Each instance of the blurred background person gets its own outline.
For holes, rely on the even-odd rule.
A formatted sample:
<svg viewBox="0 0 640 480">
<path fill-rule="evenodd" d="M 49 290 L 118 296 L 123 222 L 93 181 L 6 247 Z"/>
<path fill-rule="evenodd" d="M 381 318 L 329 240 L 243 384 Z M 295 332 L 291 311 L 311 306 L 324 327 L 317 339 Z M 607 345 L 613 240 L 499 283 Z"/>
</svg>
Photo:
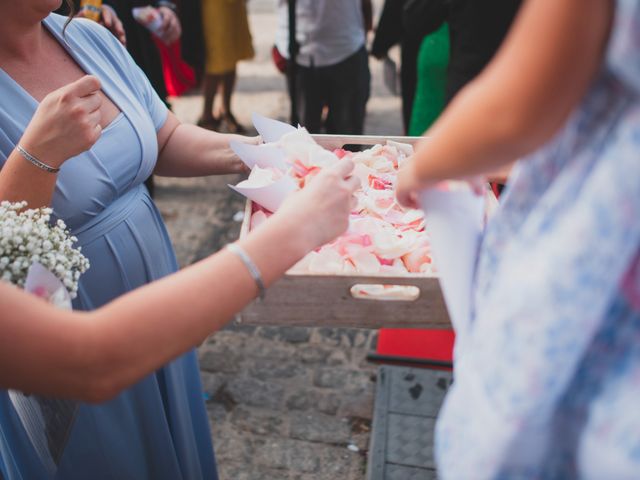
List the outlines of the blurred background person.
<svg viewBox="0 0 640 480">
<path fill-rule="evenodd" d="M 324 129 L 329 133 L 358 135 L 363 133 L 367 102 L 370 94 L 370 74 L 366 44 L 366 32 L 371 29 L 371 18 L 372 6 L 370 0 L 319 0 L 311 2 L 298 2 L 296 12 L 296 38 L 299 49 L 296 57 L 295 74 L 297 114 L 299 122 L 312 133 L 318 133 Z M 283 57 L 289 59 L 289 9 L 287 0 L 278 0 L 278 28 L 276 36 L 276 47 Z M 326 108 L 326 118 L 322 117 Z"/>
<path fill-rule="evenodd" d="M 245 128 L 239 124 L 232 112 L 231 107 L 232 97 L 236 82 L 236 66 L 239 61 L 253 58 L 254 52 L 248 20 L 245 0 L 202 0 L 202 19 L 206 49 L 206 59 L 203 91 L 204 97 L 203 111 L 198 126 L 216 130 L 220 128 L 231 133 L 245 133 Z M 220 93 L 221 101 L 218 106 L 218 110 L 214 114 L 214 103 L 217 93 Z"/>
<path fill-rule="evenodd" d="M 442 23 L 448 22 L 449 28 L 451 49 L 449 66 L 447 76 L 447 91 L 446 95 L 447 103 L 468 83 L 476 77 L 492 59 L 505 38 L 523 0 L 494 0 L 490 2 L 479 2 L 471 0 L 448 0 L 448 10 L 442 18 Z M 441 4 L 443 0 L 419 0 L 423 2 Z M 441 9 L 440 5 L 434 5 L 434 9 Z M 440 26 L 433 25 L 434 30 Z"/>
<path fill-rule="evenodd" d="M 521 0 L 498 0 L 488 3 L 469 0 L 416 0 L 407 2 L 404 9 L 402 23 L 408 35 L 423 39 L 418 58 L 418 86 L 409 130 L 411 135 L 421 135 L 438 117 L 442 110 L 461 89 L 478 75 L 490 61 L 502 43 L 521 4 Z"/>
<path fill-rule="evenodd" d="M 419 125 L 425 125 L 424 116 L 433 117 L 426 112 L 440 112 L 444 104 L 444 96 L 448 58 L 448 31 L 446 26 L 425 38 L 426 32 L 433 29 L 428 27 L 435 20 L 429 12 L 423 12 L 423 3 L 409 0 L 386 0 L 376 30 L 370 53 L 376 58 L 382 60 L 388 57 L 389 50 L 397 44 L 401 48 L 401 61 L 400 70 L 404 133 L 415 135 L 419 135 L 426 129 L 426 125 L 417 133 L 411 133 L 411 124 L 414 108 L 419 111 L 415 113 L 421 120 Z M 414 19 L 408 25 L 405 21 L 405 16 Z M 419 81 L 421 86 L 418 90 L 419 99 L 415 98 Z M 440 21 L 441 15 L 438 15 L 436 21 Z"/>
<path fill-rule="evenodd" d="M 120 41 L 124 44 L 136 63 L 144 72 L 157 94 L 167 104 L 167 92 L 163 75 L 161 57 L 153 39 L 153 34 L 133 17 L 132 9 L 135 7 L 154 6 L 162 16 L 162 33 L 158 36 L 165 44 L 170 45 L 180 38 L 182 31 L 181 23 L 177 15 L 177 6 L 174 2 L 164 1 L 153 2 L 134 0 L 104 0 L 103 3 L 100 22 L 118 37 Z M 83 17 L 80 0 L 74 0 L 75 11 Z M 69 8 L 63 5 L 56 13 L 69 15 Z"/>
<path fill-rule="evenodd" d="M 471 314 L 457 325 L 455 380 L 440 411 L 435 434 L 435 458 L 441 479 L 640 479 L 640 341 L 640 161 L 640 0 L 527 0 L 497 57 L 478 78 L 456 96 L 398 176 L 397 194 L 402 203 L 413 204 L 418 193 L 448 179 L 466 179 L 490 173 L 520 158 L 501 205 L 484 230 L 475 267 Z M 471 2 L 484 7 L 490 2 Z"/>
<path fill-rule="evenodd" d="M 402 13 L 402 23 L 406 32 L 406 36 L 420 42 L 417 60 L 416 91 L 409 126 L 409 134 L 419 136 L 438 118 L 446 103 L 447 70 L 449 65 L 450 55 L 450 47 L 449 28 L 446 22 L 450 5 L 449 0 L 416 0 L 407 2 Z"/>
</svg>

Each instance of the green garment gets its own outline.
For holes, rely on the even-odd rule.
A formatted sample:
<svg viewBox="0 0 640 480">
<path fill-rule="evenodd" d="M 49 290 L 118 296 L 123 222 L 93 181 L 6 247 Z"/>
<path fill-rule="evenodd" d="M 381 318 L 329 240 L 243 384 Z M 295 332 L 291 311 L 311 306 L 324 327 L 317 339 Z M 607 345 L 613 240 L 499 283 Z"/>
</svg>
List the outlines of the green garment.
<svg viewBox="0 0 640 480">
<path fill-rule="evenodd" d="M 418 57 L 418 79 L 411 120 L 409 128 L 409 135 L 420 136 L 427 130 L 438 117 L 445 106 L 446 92 L 447 70 L 449 59 L 449 29 L 446 23 L 435 32 L 425 37 L 421 45 Z"/>
</svg>

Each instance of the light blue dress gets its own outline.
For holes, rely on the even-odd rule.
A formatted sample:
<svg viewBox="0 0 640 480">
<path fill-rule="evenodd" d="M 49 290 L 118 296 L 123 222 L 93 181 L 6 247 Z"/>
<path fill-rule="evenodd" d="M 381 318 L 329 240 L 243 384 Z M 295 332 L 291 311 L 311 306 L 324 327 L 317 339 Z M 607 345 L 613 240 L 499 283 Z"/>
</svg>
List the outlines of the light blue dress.
<svg viewBox="0 0 640 480">
<path fill-rule="evenodd" d="M 75 308 L 88 310 L 98 307 L 122 294 L 175 271 L 177 266 L 171 243 L 160 215 L 143 184 L 154 168 L 158 154 L 156 132 L 166 120 L 168 110 L 154 92 L 147 79 L 115 38 L 99 25 L 83 20 L 73 20 L 62 39 L 62 27 L 67 18 L 52 14 L 43 23 L 85 70 L 101 79 L 103 90 L 123 112 L 103 131 L 102 137 L 91 150 L 65 162 L 60 173 L 53 200 L 54 213 L 64 220 L 78 238 L 84 254 L 90 259 L 91 268 L 82 278 Z M 84 479 L 101 480 L 211 480 L 217 477 L 208 421 L 203 399 L 196 355 L 192 351 L 147 377 L 108 403 L 97 406 L 81 404 L 55 478 L 62 480 Z M 6 391 L 0 391 L 0 471 L 6 480 L 47 478 L 8 400 Z M 4 163 L 35 111 L 37 102 L 0 69 L 0 162 Z"/>
<path fill-rule="evenodd" d="M 475 318 L 462 328 L 457 338 L 454 383 L 441 411 L 436 430 L 436 455 L 441 479 L 640 479 L 640 0 L 616 0 L 615 20 L 603 63 L 590 90 L 557 137 L 537 153 L 519 163 L 499 211 L 486 230 L 476 276 Z"/>
</svg>

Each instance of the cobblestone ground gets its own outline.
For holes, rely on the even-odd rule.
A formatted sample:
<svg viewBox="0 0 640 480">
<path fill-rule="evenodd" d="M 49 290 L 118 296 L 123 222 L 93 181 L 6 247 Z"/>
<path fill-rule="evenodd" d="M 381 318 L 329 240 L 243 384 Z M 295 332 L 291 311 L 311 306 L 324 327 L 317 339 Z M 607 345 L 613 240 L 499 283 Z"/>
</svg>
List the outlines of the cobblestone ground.
<svg viewBox="0 0 640 480">
<path fill-rule="evenodd" d="M 375 387 L 375 367 L 365 361 L 366 353 L 375 348 L 375 331 L 325 328 L 285 328 L 238 326 L 232 325 L 213 336 L 199 348 L 201 371 L 220 472 L 221 480 L 364 480 Z M 238 236 L 240 225 L 233 216 L 242 210 L 244 201 L 225 186 L 238 180 L 232 177 L 213 177 L 200 179 L 157 179 L 157 202 L 166 220 L 181 265 L 185 266 L 214 252 Z M 274 0 L 253 0 L 250 4 L 252 30 L 257 53 L 254 61 L 241 64 L 234 108 L 239 121 L 248 126 L 252 110 L 275 118 L 287 119 L 288 107 L 284 79 L 271 64 L 270 53 L 275 27 Z M 368 106 L 367 134 L 401 134 L 400 100 L 388 94 L 382 84 L 380 66 L 372 59 L 373 95 Z M 202 99 L 198 94 L 173 100 L 175 113 L 185 122 L 195 123 L 200 114 Z"/>
</svg>

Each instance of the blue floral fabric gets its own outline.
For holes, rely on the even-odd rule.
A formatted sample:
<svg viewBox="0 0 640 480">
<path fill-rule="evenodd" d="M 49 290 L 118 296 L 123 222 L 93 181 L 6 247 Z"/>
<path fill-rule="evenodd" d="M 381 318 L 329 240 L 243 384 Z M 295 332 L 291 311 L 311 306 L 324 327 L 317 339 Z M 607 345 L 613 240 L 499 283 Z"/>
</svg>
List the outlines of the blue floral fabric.
<svg viewBox="0 0 640 480">
<path fill-rule="evenodd" d="M 617 0 L 613 30 L 601 71 L 583 102 L 553 141 L 517 166 L 500 209 L 486 229 L 477 269 L 473 319 L 456 341 L 455 382 L 445 402 L 436 429 L 436 457 L 442 478 L 502 479 L 525 478 L 547 479 L 588 478 L 599 479 L 640 478 L 640 0 Z"/>
</svg>

